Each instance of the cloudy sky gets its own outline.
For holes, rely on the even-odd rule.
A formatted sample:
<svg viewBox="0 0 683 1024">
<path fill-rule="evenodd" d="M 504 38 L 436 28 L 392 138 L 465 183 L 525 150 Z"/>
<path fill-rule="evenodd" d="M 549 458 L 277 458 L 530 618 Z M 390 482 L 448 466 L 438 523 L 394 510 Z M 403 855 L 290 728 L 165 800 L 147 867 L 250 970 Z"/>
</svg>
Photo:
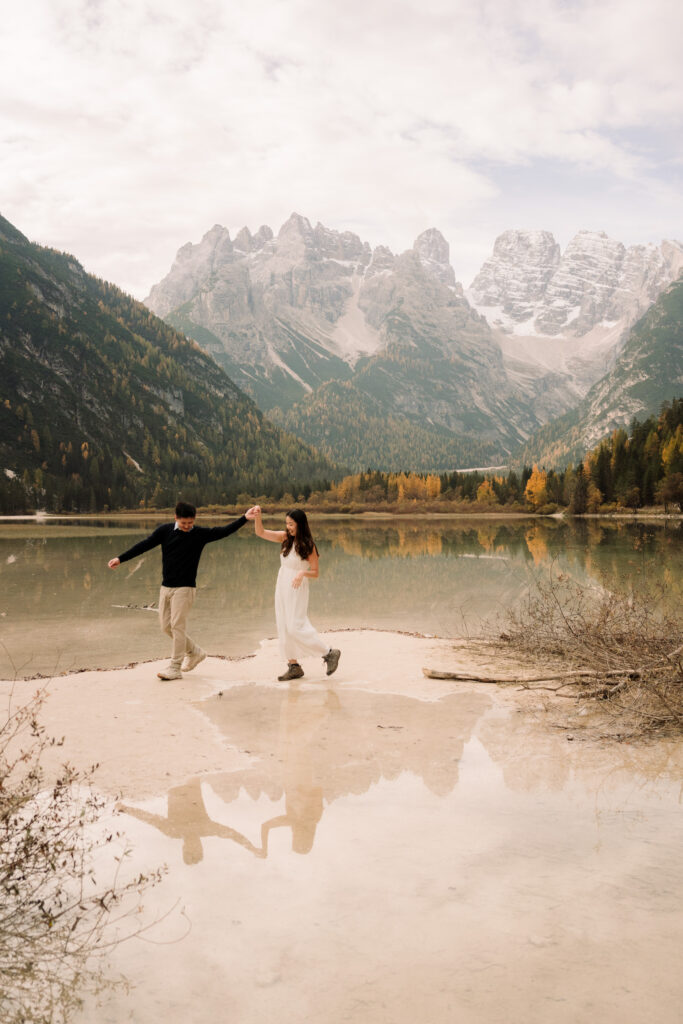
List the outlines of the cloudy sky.
<svg viewBox="0 0 683 1024">
<path fill-rule="evenodd" d="M 681 70 L 683 7 L 679 0 L 337 0 L 23 0 L 3 6 L 0 58 L 0 212 L 33 240 L 76 254 L 86 268 L 142 298 L 167 271 L 180 245 L 198 240 L 216 222 L 234 231 L 267 223 L 276 231 L 293 210 L 335 229 L 356 231 L 364 240 L 402 251 L 427 227 L 438 226 L 450 243 L 455 276 L 468 286 L 501 231 L 511 227 L 550 229 L 563 247 L 579 228 L 602 230 L 627 244 L 683 237 L 683 77 Z"/>
</svg>

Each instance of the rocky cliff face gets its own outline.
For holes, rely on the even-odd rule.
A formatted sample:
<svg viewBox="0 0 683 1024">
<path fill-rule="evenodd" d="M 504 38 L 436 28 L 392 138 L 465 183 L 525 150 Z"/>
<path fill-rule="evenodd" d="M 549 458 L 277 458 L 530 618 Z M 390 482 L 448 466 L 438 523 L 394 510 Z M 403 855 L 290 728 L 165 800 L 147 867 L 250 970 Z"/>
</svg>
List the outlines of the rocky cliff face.
<svg viewBox="0 0 683 1024">
<path fill-rule="evenodd" d="M 372 261 L 372 249 L 352 232 L 336 232 L 319 224 L 314 228 L 306 218 L 293 213 L 276 235 L 265 225 L 254 236 L 244 227 L 232 242 L 228 230 L 215 225 L 197 245 L 187 244 L 180 249 L 168 276 L 153 288 L 145 304 L 199 342 L 264 409 L 280 403 L 285 406 L 326 381 L 348 379 L 350 367 L 361 354 L 371 352 L 378 344 L 377 334 L 355 318 L 355 330 L 350 330 L 361 280 Z"/>
<path fill-rule="evenodd" d="M 294 213 L 275 236 L 265 227 L 258 232 L 258 244 L 245 228 L 233 242 L 225 229 L 214 227 L 197 246 L 183 246 L 167 278 L 153 289 L 146 304 L 208 349 L 239 385 L 277 418 L 311 396 L 301 414 L 300 432 L 323 443 L 328 405 L 351 393 L 337 388 L 323 390 L 324 403 L 315 397 L 326 382 L 352 382 L 355 408 L 366 400 L 368 421 L 378 422 L 378 402 L 388 418 L 399 416 L 427 426 L 440 435 L 433 454 L 442 462 L 446 438 L 458 438 L 458 461 L 470 442 L 480 461 L 483 442 L 495 456 L 519 443 L 539 423 L 534 413 L 515 404 L 504 369 L 500 348 L 486 322 L 469 305 L 450 265 L 448 243 L 437 229 L 428 229 L 417 238 L 412 249 L 398 256 L 382 245 L 373 250 L 354 233 L 333 231 Z M 416 453 L 406 450 L 395 458 L 407 466 Z"/>
<path fill-rule="evenodd" d="M 527 323 L 533 320 L 546 292 L 550 281 L 560 262 L 560 248 L 550 232 L 509 230 L 503 233 L 496 240 L 492 257 L 486 261 L 472 284 L 469 294 L 471 302 L 484 313 L 491 322 L 505 326 Z"/>
<path fill-rule="evenodd" d="M 683 270 L 683 247 L 675 242 L 627 247 L 600 232 L 580 231 L 562 253 L 550 232 L 506 231 L 496 240 L 493 255 L 484 265 L 466 294 L 472 304 L 490 323 L 503 350 L 506 372 L 534 406 L 538 417 L 547 422 L 573 407 L 614 366 L 631 326 Z"/>
<path fill-rule="evenodd" d="M 398 258 L 387 248 L 379 245 L 374 251 L 354 233 L 332 231 L 319 223 L 314 229 L 306 218 L 293 213 L 276 235 L 265 225 L 254 236 L 244 227 L 232 242 L 228 230 L 216 224 L 197 245 L 187 244 L 180 249 L 168 276 L 152 289 L 145 303 L 157 314 L 188 331 L 236 376 L 240 385 L 256 394 L 264 405 L 288 403 L 289 395 L 308 391 L 327 379 L 344 379 L 361 356 L 374 354 L 385 342 L 377 334 L 390 307 L 399 300 L 396 270 Z M 439 231 L 431 228 L 420 235 L 413 246 L 413 271 L 454 291 L 462 308 L 468 307 L 449 261 L 449 245 Z M 291 378 L 284 395 L 269 386 L 269 376 L 280 386 L 283 374 Z M 260 383 L 253 378 L 255 368 L 260 374 Z"/>
<path fill-rule="evenodd" d="M 201 344 L 260 406 L 307 440 L 330 451 L 330 433 L 340 436 L 344 410 L 330 410 L 330 402 L 351 401 L 357 411 L 366 399 L 367 423 L 403 419 L 449 438 L 460 464 L 469 443 L 476 463 L 481 464 L 483 444 L 498 461 L 544 424 L 572 408 L 613 365 L 627 328 L 683 267 L 683 248 L 675 243 L 627 248 L 603 234 L 581 231 L 563 253 L 550 232 L 505 231 L 466 296 L 450 263 L 449 244 L 435 227 L 421 233 L 410 250 L 398 255 L 381 245 L 373 249 L 353 233 L 334 231 L 294 213 L 276 235 L 266 226 L 253 235 L 244 227 L 232 241 L 225 228 L 214 226 L 198 245 L 183 246 L 168 276 L 150 292 L 147 305 Z M 433 444 L 421 433 L 423 467 L 433 455 L 443 469 L 443 438 Z M 392 448 L 394 464 L 416 465 L 416 452 Z M 338 447 L 337 457 L 348 463 L 348 448 Z M 353 391 L 324 386 L 331 383 L 352 385 Z M 359 450 L 357 465 L 368 465 Z"/>
<path fill-rule="evenodd" d="M 496 241 L 492 257 L 485 263 L 467 293 L 472 304 L 495 326 L 510 334 L 581 338 L 597 327 L 612 327 L 619 321 L 625 328 L 639 317 L 683 269 L 683 246 L 675 242 L 627 247 L 601 232 L 581 231 L 572 239 L 563 254 L 550 232 L 506 231 Z"/>
<path fill-rule="evenodd" d="M 437 229 L 431 228 L 422 233 L 414 243 L 413 250 L 417 255 L 423 268 L 432 276 L 446 285 L 454 288 L 462 296 L 462 287 L 456 284 L 455 274 L 450 262 L 450 251 L 448 243 L 443 236 Z"/>
</svg>

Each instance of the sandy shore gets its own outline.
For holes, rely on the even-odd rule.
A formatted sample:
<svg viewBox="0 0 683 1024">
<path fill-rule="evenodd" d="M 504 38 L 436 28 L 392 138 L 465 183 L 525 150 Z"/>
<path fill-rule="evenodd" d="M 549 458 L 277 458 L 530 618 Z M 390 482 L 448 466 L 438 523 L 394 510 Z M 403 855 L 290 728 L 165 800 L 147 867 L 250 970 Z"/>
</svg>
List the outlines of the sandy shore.
<svg viewBox="0 0 683 1024">
<path fill-rule="evenodd" d="M 307 676 L 297 685 L 276 682 L 280 664 L 275 640 L 265 641 L 253 657 L 232 661 L 209 658 L 179 682 L 161 683 L 155 674 L 166 662 L 59 677 L 47 682 L 42 722 L 51 734 L 65 737 L 64 746 L 49 755 L 82 768 L 99 761 L 95 784 L 111 798 L 105 828 L 123 831 L 132 848 L 130 872 L 168 864 L 168 875 L 145 898 L 145 922 L 158 922 L 144 940 L 132 939 L 112 952 L 109 967 L 124 974 L 133 987 L 110 994 L 101 1005 L 89 999 L 72 1024 L 155 1024 L 160 1018 L 192 1024 L 223 1020 L 245 1024 L 274 1019 L 284 1024 L 413 1024 L 416 1019 L 435 1024 L 585 1024 L 599 1019 L 603 1024 L 673 1024 L 680 1019 L 680 938 L 683 928 L 683 823 L 680 813 L 683 744 L 678 740 L 639 745 L 603 744 L 561 728 L 543 710 L 543 697 L 509 688 L 424 678 L 422 667 L 514 676 L 521 668 L 471 644 L 379 631 L 327 633 L 343 653 L 338 672 L 328 680 L 319 662 L 303 662 Z M 36 682 L 2 683 L 0 695 L 16 703 L 36 692 Z"/>
<path fill-rule="evenodd" d="M 339 670 L 329 680 L 319 660 L 304 661 L 306 676 L 296 684 L 278 683 L 276 676 L 283 670 L 275 639 L 265 640 L 253 656 L 232 660 L 209 657 L 181 680 L 163 683 L 156 673 L 167 666 L 167 660 L 148 662 L 122 669 L 84 671 L 37 681 L 0 681 L 0 698 L 17 706 L 42 689 L 46 697 L 40 720 L 51 736 L 64 739 L 64 744 L 45 759 L 47 769 L 66 760 L 81 770 L 97 762 L 96 784 L 105 792 L 135 798 L 156 794 L 187 776 L 218 771 L 235 771 L 249 763 L 249 755 L 226 744 L 225 737 L 214 727 L 205 712 L 209 702 L 222 700 L 233 689 L 263 687 L 293 693 L 323 688 L 340 693 L 361 689 L 379 694 L 402 696 L 421 701 L 436 701 L 454 691 L 454 684 L 424 678 L 422 666 L 479 672 L 502 668 L 474 644 L 372 630 L 332 632 L 324 636 L 343 651 Z M 484 687 L 502 702 L 511 700 L 494 687 Z M 524 668 L 503 662 L 502 671 L 511 674 Z M 483 690 L 476 685 L 458 684 L 457 690 Z"/>
<path fill-rule="evenodd" d="M 438 706 L 438 739 L 468 740 L 472 723 L 461 721 L 456 699 L 519 721 L 507 746 L 506 771 L 522 767 L 525 743 L 533 734 L 534 752 L 529 751 L 529 764 L 552 759 L 567 775 L 570 764 L 577 772 L 589 774 L 604 765 L 623 764 L 657 772 L 672 756 L 683 774 L 683 741 L 666 740 L 622 746 L 601 738 L 606 722 L 594 705 L 583 706 L 577 715 L 574 704 L 538 690 L 424 678 L 423 667 L 485 677 L 515 679 L 539 675 L 536 668 L 478 641 L 454 640 L 382 630 L 343 630 L 324 634 L 329 643 L 343 650 L 339 670 L 329 679 L 319 659 L 304 660 L 305 678 L 289 684 L 276 681 L 282 668 L 276 639 L 266 639 L 252 656 L 233 659 L 210 657 L 180 680 L 162 683 L 156 674 L 168 664 L 166 658 L 117 669 L 76 671 L 44 680 L 0 681 L 0 714 L 29 700 L 40 690 L 46 698 L 39 717 L 48 734 L 64 742 L 45 753 L 44 766 L 50 772 L 66 761 L 82 771 L 97 763 L 95 784 L 105 793 L 136 799 L 159 794 L 188 776 L 245 770 L 255 760 L 248 743 L 264 729 L 260 716 L 267 703 L 317 693 L 352 705 L 372 695 L 376 710 L 406 701 L 408 707 Z M 421 727 L 435 729 L 431 717 Z M 259 706 L 258 697 L 269 696 Z"/>
</svg>

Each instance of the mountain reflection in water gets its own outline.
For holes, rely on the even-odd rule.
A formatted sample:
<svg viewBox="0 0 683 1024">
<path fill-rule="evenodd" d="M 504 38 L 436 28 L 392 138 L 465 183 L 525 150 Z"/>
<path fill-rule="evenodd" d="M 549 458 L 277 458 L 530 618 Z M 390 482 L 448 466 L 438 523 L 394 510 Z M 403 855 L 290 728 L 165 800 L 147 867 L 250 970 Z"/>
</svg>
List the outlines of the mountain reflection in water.
<svg viewBox="0 0 683 1024">
<path fill-rule="evenodd" d="M 301 854 L 310 853 L 324 808 L 343 796 L 363 794 L 381 780 L 395 781 L 404 771 L 419 777 L 433 794 L 444 798 L 456 787 L 463 750 L 482 714 L 491 706 L 490 698 L 480 693 L 451 694 L 434 703 L 401 696 L 358 691 L 339 694 L 332 688 L 307 691 L 292 686 L 283 698 L 281 691 L 266 686 L 237 686 L 199 706 L 232 746 L 252 756 L 253 764 L 238 772 L 210 774 L 169 790 L 166 816 L 122 804 L 119 809 L 158 829 L 168 837 L 182 841 L 184 862 L 191 865 L 203 859 L 202 840 L 211 837 L 231 840 L 258 857 L 267 858 L 269 834 L 276 828 L 290 828 L 292 851 Z M 273 802 L 284 800 L 284 811 L 261 822 L 259 848 L 237 830 L 210 819 L 201 791 L 205 782 L 228 808 L 244 791 L 254 802 L 263 795 Z"/>
<path fill-rule="evenodd" d="M 680 521 L 642 522 L 503 518 L 482 520 L 457 519 L 313 520 L 313 526 L 321 557 L 321 574 L 311 591 L 311 617 L 319 630 L 361 626 L 437 634 L 445 637 L 475 635 L 486 621 L 498 621 L 523 597 L 535 575 L 552 567 L 585 584 L 626 591 L 643 580 L 660 587 L 672 606 L 683 599 L 683 532 Z M 106 567 L 107 561 L 149 532 L 153 522 L 115 527 L 112 522 L 98 525 L 10 524 L 0 525 L 0 676 L 6 678 L 71 671 L 86 667 L 112 667 L 167 655 L 166 639 L 159 632 L 154 612 L 160 578 L 160 553 L 155 550 L 111 573 Z M 251 653 L 264 637 L 275 635 L 273 595 L 278 559 L 277 547 L 258 543 L 247 526 L 237 534 L 206 549 L 199 568 L 197 600 L 191 621 L 199 642 L 213 654 L 240 656 Z"/>
</svg>

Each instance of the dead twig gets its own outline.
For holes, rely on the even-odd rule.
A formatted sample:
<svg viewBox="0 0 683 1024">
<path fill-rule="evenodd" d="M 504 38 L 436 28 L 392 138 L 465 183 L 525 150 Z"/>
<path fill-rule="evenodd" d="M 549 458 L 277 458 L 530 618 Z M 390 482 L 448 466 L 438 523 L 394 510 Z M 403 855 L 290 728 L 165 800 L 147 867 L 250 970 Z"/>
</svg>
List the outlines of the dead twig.
<svg viewBox="0 0 683 1024">
<path fill-rule="evenodd" d="M 66 764 L 49 781 L 41 763 L 43 753 L 55 744 L 38 722 L 45 695 L 44 689 L 22 706 L 10 706 L 0 727 L 0 982 L 0 1019 L 8 1024 L 31 1021 L 55 1024 L 71 1018 L 84 990 L 101 991 L 111 983 L 105 972 L 106 953 L 126 937 L 121 932 L 121 923 L 127 920 L 129 937 L 144 930 L 137 917 L 142 892 L 161 878 L 160 871 L 123 877 L 119 873 L 130 851 L 122 835 L 103 826 L 102 817 L 109 812 L 105 800 L 92 789 L 92 770 L 80 772 Z M 111 849 L 110 878 L 106 879 L 103 859 L 95 870 L 100 850 Z"/>
</svg>

